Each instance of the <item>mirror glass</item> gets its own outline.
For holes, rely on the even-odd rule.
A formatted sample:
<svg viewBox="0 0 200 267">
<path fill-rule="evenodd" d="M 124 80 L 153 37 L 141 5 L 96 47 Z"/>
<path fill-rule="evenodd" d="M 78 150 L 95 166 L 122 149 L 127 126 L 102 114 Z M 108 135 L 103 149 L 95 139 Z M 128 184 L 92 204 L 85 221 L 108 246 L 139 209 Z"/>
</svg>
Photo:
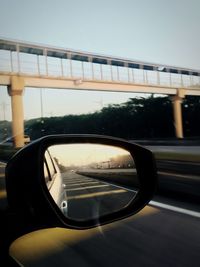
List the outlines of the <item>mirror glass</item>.
<svg viewBox="0 0 200 267">
<path fill-rule="evenodd" d="M 62 211 L 66 217 L 75 220 L 83 221 L 98 218 L 103 215 L 107 215 L 120 210 L 127 206 L 135 197 L 139 189 L 139 184 L 136 170 L 134 160 L 130 153 L 124 149 L 112 146 L 100 144 L 92 144 L 84 143 L 82 144 L 67 144 L 50 146 L 46 151 L 44 157 L 44 177 L 49 191 L 55 202 Z"/>
</svg>

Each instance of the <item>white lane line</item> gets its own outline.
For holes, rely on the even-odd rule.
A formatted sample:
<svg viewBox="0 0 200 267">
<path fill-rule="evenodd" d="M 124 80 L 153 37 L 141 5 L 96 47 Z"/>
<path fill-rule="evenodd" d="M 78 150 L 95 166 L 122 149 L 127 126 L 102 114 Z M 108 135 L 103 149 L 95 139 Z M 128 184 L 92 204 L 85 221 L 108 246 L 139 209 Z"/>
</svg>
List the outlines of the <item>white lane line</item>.
<svg viewBox="0 0 200 267">
<path fill-rule="evenodd" d="M 106 184 L 106 185 L 91 186 L 83 187 L 69 189 L 65 189 L 68 191 L 66 192 L 73 191 L 84 190 L 96 188 L 106 187 L 110 186 Z"/>
<path fill-rule="evenodd" d="M 64 177 L 63 176 L 63 180 L 64 180 L 68 183 L 72 183 L 77 182 L 75 183 L 83 182 L 87 182 L 94 181 L 94 179 L 72 179 L 70 180 Z"/>
<path fill-rule="evenodd" d="M 79 182 L 81 181 L 68 182 L 67 180 L 63 179 L 64 183 L 68 186 L 70 186 L 75 184 L 79 185 L 77 184 L 83 185 L 81 184 L 93 183 L 93 181 L 85 181 Z"/>
<path fill-rule="evenodd" d="M 199 180 L 200 179 L 200 175 L 193 175 L 179 174 L 175 173 L 165 172 L 158 171 L 158 174 L 161 175 L 169 176 L 172 177 L 170 176 L 177 177 L 191 179 Z"/>
<path fill-rule="evenodd" d="M 153 206 L 162 208 L 173 211 L 188 215 L 198 218 L 200 218 L 200 212 L 196 212 L 196 211 L 189 210 L 182 208 L 181 208 L 174 206 L 158 202 L 154 201 L 150 201 L 150 203 L 149 204 Z"/>
<path fill-rule="evenodd" d="M 98 182 L 82 182 L 80 183 L 73 183 L 67 184 L 66 182 L 66 186 L 69 187 L 80 186 L 84 185 L 88 184 L 86 185 L 93 184 L 101 184 Z"/>
<path fill-rule="evenodd" d="M 66 198 L 69 200 L 79 199 L 90 198 L 94 198 L 103 196 L 107 195 L 116 194 L 122 193 L 126 193 L 128 192 L 122 189 L 118 189 L 120 190 L 114 190 L 102 192 L 93 193 L 85 194 L 78 195 Z"/>
</svg>

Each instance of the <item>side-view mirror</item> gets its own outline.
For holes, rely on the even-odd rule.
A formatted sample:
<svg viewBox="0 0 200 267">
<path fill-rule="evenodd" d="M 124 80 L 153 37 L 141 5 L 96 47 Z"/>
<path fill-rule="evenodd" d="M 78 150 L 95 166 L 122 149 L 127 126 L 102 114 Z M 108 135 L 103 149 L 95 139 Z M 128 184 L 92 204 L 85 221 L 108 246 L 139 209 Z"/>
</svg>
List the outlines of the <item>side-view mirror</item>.
<svg viewBox="0 0 200 267">
<path fill-rule="evenodd" d="M 89 135 L 58 135 L 54 136 L 46 136 L 30 144 L 21 150 L 8 162 L 6 170 L 6 179 L 8 199 L 10 206 L 21 213 L 30 220 L 39 222 L 48 226 L 58 226 L 83 229 L 115 221 L 129 216 L 134 214 L 143 208 L 151 199 L 156 188 L 157 178 L 154 157 L 150 151 L 142 147 L 121 139 L 103 136 Z"/>
</svg>

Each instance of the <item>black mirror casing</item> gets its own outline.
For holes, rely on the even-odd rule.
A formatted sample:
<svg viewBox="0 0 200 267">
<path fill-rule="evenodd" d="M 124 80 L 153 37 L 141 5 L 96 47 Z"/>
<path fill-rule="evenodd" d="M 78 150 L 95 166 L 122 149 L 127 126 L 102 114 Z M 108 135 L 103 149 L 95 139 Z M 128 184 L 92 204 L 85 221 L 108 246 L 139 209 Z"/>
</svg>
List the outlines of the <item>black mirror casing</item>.
<svg viewBox="0 0 200 267">
<path fill-rule="evenodd" d="M 42 227 L 52 227 L 56 226 L 80 229 L 88 228 L 125 218 L 136 213 L 144 207 L 152 198 L 157 185 L 157 177 L 155 161 L 153 155 L 149 150 L 137 145 L 121 139 L 111 137 L 94 135 L 57 135 L 53 136 L 47 136 L 37 140 L 20 150 L 8 163 L 6 169 L 6 182 L 8 202 L 11 208 L 19 213 L 23 217 L 26 222 Z M 110 214 L 105 215 L 97 219 L 93 219 L 85 221 L 76 221 L 65 217 L 54 202 L 45 184 L 43 166 L 44 152 L 49 146 L 61 144 L 73 144 L 75 143 L 80 144 L 85 143 L 111 145 L 125 149 L 133 155 L 137 170 L 138 177 L 140 185 L 140 189 L 136 197 L 123 209 Z"/>
</svg>

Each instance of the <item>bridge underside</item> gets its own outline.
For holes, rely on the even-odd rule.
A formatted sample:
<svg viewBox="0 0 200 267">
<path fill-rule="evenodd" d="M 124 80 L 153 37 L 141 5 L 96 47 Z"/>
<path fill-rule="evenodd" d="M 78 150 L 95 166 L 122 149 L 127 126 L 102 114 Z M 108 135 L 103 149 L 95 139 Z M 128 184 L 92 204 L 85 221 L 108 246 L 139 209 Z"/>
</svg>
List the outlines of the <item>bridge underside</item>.
<svg viewBox="0 0 200 267">
<path fill-rule="evenodd" d="M 100 91 L 111 91 L 122 92 L 145 93 L 151 93 L 171 95 L 177 95 L 179 89 L 180 90 L 184 91 L 184 95 L 194 95 L 199 96 L 200 92 L 199 88 L 182 88 L 176 87 L 164 86 L 136 83 L 132 83 L 108 81 L 104 80 L 103 81 L 97 80 L 93 80 L 78 78 L 58 78 L 46 76 L 38 77 L 39 76 L 17 75 L 18 76 L 12 75 L 4 75 L 0 74 L 0 85 L 11 86 L 13 77 L 17 77 L 23 79 L 24 87 L 46 88 L 63 89 L 87 90 Z"/>
</svg>

